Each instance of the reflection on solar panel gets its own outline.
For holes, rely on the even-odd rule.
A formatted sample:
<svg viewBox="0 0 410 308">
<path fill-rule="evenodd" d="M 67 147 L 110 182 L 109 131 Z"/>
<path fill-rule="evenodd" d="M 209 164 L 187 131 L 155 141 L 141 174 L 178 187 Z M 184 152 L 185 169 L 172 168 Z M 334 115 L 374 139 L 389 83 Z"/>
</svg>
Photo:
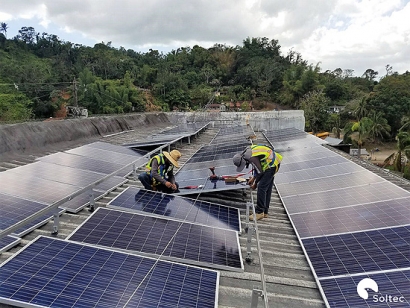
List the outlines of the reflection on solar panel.
<svg viewBox="0 0 410 308">
<path fill-rule="evenodd" d="M 64 183 L 81 187 L 85 187 L 94 183 L 106 176 L 105 174 L 84 170 L 74 168 L 65 166 L 57 166 L 54 164 L 39 161 L 16 168 L 8 170 L 12 173 L 17 173 L 32 178 L 37 177 L 53 181 L 58 182 Z"/>
<path fill-rule="evenodd" d="M 106 162 L 99 160 L 62 152 L 57 153 L 38 158 L 38 160 L 49 163 L 53 164 L 66 166 L 86 170 L 107 174 L 111 174 L 123 168 L 123 165 L 112 163 Z M 128 169 L 124 170 L 117 173 L 118 176 L 126 176 L 132 172 L 132 166 Z"/>
<path fill-rule="evenodd" d="M 21 240 L 22 239 L 13 236 L 7 235 L 7 236 L 0 238 L 0 254 L 6 251 L 19 244 Z"/>
<path fill-rule="evenodd" d="M 75 241 L 141 253 L 152 256 L 161 256 L 165 259 L 191 264 L 203 265 L 209 267 L 239 271 L 243 271 L 238 235 L 236 231 L 215 228 L 156 217 L 145 216 L 134 213 L 124 212 L 103 208 L 99 208 L 68 238 Z"/>
<path fill-rule="evenodd" d="M 298 170 L 302 170 L 328 165 L 340 164 L 346 162 L 345 158 L 341 156 L 331 156 L 329 157 L 317 159 L 313 159 L 306 161 L 299 162 L 293 163 L 289 163 L 285 160 L 283 164 L 281 164 L 281 172 L 285 172 L 284 173 Z M 282 154 L 282 152 L 278 151 L 278 152 Z"/>
<path fill-rule="evenodd" d="M 303 244 L 308 254 L 316 274 L 320 278 L 350 274 L 348 275 L 377 271 L 384 271 L 388 270 L 410 268 L 410 226 L 404 226 L 402 227 L 390 228 L 377 230 L 313 238 L 303 239 Z"/>
<path fill-rule="evenodd" d="M 48 206 L 45 204 L 26 200 L 21 198 L 8 195 L 0 193 L 0 230 L 6 229 L 21 221 L 30 216 L 43 209 Z"/>
<path fill-rule="evenodd" d="M 124 166 L 132 163 L 141 158 L 141 164 L 143 163 L 142 160 L 141 155 L 135 152 L 135 156 L 127 155 L 98 148 L 82 146 L 82 147 L 75 148 L 70 150 L 66 151 L 66 153 L 73 154 L 90 158 L 95 159 L 106 162 L 110 162 Z"/>
<path fill-rule="evenodd" d="M 77 192 L 80 188 L 76 186 L 52 181 L 35 177 L 24 177 L 16 173 L 5 171 L 0 173 L 0 193 L 11 195 L 25 199 L 47 204 L 50 205 L 67 197 Z"/>
<path fill-rule="evenodd" d="M 334 190 L 322 192 L 313 192 L 309 194 L 291 196 L 282 198 L 282 200 L 287 209 L 290 214 L 307 212 L 309 211 L 324 210 L 333 208 L 350 206 L 394 199 L 404 198 L 410 196 L 409 192 L 385 180 L 384 182 Z"/>
<path fill-rule="evenodd" d="M 157 261 L 153 259 L 89 246 L 51 238 L 39 237 L 23 249 L 11 259 L 1 265 L 0 286 L 0 302 L 8 304 L 41 307 L 173 307 L 216 307 L 219 278 L 219 272 L 165 261 Z"/>
<path fill-rule="evenodd" d="M 339 189 L 383 182 L 386 183 L 386 180 L 375 174 L 369 172 L 363 169 L 361 172 L 357 172 L 349 174 L 345 174 L 316 179 L 283 184 L 277 184 L 276 187 L 280 192 L 280 197 L 285 197 L 295 195 L 299 195 L 308 194 L 312 192 L 320 192 L 327 191 L 335 189 Z"/>
<path fill-rule="evenodd" d="M 302 238 L 314 236 L 326 235 L 367 230 L 405 225 L 410 222 L 410 198 L 397 199 L 346 207 L 322 211 L 315 211 L 291 215 L 291 219 L 298 232 L 299 236 Z"/>
<path fill-rule="evenodd" d="M 278 184 L 294 182 L 308 180 L 319 179 L 327 177 L 340 175 L 345 174 L 350 174 L 356 172 L 361 172 L 365 169 L 349 161 L 343 163 L 323 166 L 301 170 L 286 172 L 280 171 L 275 177 L 275 183 Z M 289 159 L 286 157 L 286 161 Z"/>
<path fill-rule="evenodd" d="M 140 155 L 131 149 L 130 149 L 127 147 L 116 145 L 104 142 L 95 142 L 88 144 L 81 147 L 87 147 L 96 148 L 109 151 L 137 157 L 141 156 Z"/>
<path fill-rule="evenodd" d="M 410 290 L 409 286 L 410 276 L 410 270 L 404 270 L 402 271 L 396 271 L 381 273 L 326 279 L 320 281 L 323 290 L 327 299 L 329 307 L 398 307 L 410 307 Z M 368 289 L 361 291 L 368 294 L 368 298 L 364 299 L 358 295 L 357 285 L 365 278 L 370 278 L 378 285 L 378 292 Z"/>
<path fill-rule="evenodd" d="M 50 213 L 42 216 L 26 224 L 22 227 L 13 232 L 14 235 L 21 237 L 42 226 L 48 223 L 53 217 L 53 214 L 51 210 Z M 62 215 L 65 211 L 64 209 L 59 209 L 59 215 Z"/>
<path fill-rule="evenodd" d="M 150 213 L 189 222 L 197 223 L 220 228 L 231 229 L 236 231 L 240 231 L 240 218 L 239 209 L 226 207 L 222 205 L 175 196 L 136 188 L 130 186 L 108 203 L 108 207 L 116 209 L 128 209 L 141 212 Z"/>
</svg>

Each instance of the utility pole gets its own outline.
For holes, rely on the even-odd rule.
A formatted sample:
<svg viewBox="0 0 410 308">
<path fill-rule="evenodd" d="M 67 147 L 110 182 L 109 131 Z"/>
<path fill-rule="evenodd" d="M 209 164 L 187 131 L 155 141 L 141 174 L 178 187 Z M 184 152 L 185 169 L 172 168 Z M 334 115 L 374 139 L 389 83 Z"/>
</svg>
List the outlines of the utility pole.
<svg viewBox="0 0 410 308">
<path fill-rule="evenodd" d="M 74 101 L 74 106 L 77 107 L 78 107 L 78 102 L 77 89 L 77 85 L 75 77 L 74 76 L 73 85 Z"/>
</svg>

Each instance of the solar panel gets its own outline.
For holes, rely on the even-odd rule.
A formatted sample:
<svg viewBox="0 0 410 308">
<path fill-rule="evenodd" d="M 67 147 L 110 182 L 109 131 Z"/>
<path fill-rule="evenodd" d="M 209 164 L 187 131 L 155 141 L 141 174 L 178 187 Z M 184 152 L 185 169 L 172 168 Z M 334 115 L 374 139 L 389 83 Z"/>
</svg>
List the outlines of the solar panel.
<svg viewBox="0 0 410 308">
<path fill-rule="evenodd" d="M 325 279 L 320 281 L 323 290 L 329 307 L 392 307 L 397 308 L 410 307 L 410 290 L 409 286 L 410 276 L 410 270 L 405 270 L 401 271 L 396 271 L 380 273 Z M 371 290 L 368 286 L 366 292 L 363 286 L 361 293 L 367 294 L 369 298 L 363 298 L 359 296 L 357 288 L 360 282 L 365 278 L 369 278 L 373 280 L 377 286 L 377 291 Z"/>
<path fill-rule="evenodd" d="M 90 192 L 88 191 L 83 193 L 82 193 L 70 200 L 62 204 L 60 207 L 66 210 L 67 212 L 72 213 L 77 213 L 90 204 Z M 94 189 L 94 201 L 96 201 L 100 199 L 105 196 L 106 192 L 104 191 L 99 191 Z"/>
<path fill-rule="evenodd" d="M 384 271 L 398 269 L 410 268 L 410 226 L 399 227 L 337 235 L 328 236 L 302 239 L 302 241 L 316 274 L 319 278 L 333 276 L 350 275 L 378 271 Z"/>
<path fill-rule="evenodd" d="M 348 161 L 338 164 L 329 165 L 312 168 L 302 170 L 298 170 L 289 172 L 279 172 L 275 177 L 275 183 L 277 184 L 294 182 L 308 180 L 319 179 L 327 177 L 345 174 L 350 174 L 356 172 L 360 172 L 365 169 L 351 162 Z"/>
<path fill-rule="evenodd" d="M 30 200 L 50 205 L 65 198 L 72 194 L 76 193 L 80 188 L 76 186 L 52 181 L 35 177 L 24 177 L 19 174 L 6 171 L 0 173 L 0 183 L 2 183 L 0 187 L 0 193 L 12 195 L 23 199 Z"/>
<path fill-rule="evenodd" d="M 359 186 L 320 192 L 314 192 L 310 194 L 297 195 L 281 198 L 289 214 L 300 213 L 311 211 L 322 210 L 341 207 L 356 205 L 388 200 L 404 198 L 410 196 L 409 192 L 387 181 L 384 182 Z"/>
<path fill-rule="evenodd" d="M 113 152 L 108 150 L 104 150 L 99 148 L 89 147 L 82 146 L 82 147 L 75 148 L 70 150 L 66 151 L 66 153 L 71 154 L 88 157 L 88 158 L 97 159 L 105 162 L 109 162 L 122 165 L 123 166 L 130 164 L 140 159 L 142 160 L 141 155 L 135 152 L 135 156 L 127 155 L 116 152 Z"/>
<path fill-rule="evenodd" d="M 240 216 L 239 209 L 231 208 L 221 205 L 213 203 L 176 196 L 145 190 L 130 186 L 108 203 L 108 208 L 121 209 L 126 209 L 140 212 L 149 213 L 179 220 L 207 225 L 215 227 L 229 229 L 241 232 L 240 223 Z"/>
<path fill-rule="evenodd" d="M 33 201 L 26 200 L 21 198 L 0 193 L 0 230 L 6 229 L 21 221 L 43 209 L 47 207 L 46 204 Z"/>
<path fill-rule="evenodd" d="M 111 174 L 123 168 L 123 165 L 118 164 L 114 163 L 106 162 L 99 160 L 62 152 L 51 154 L 37 159 L 41 161 L 53 164 L 60 165 L 86 170 L 107 174 Z M 132 167 L 131 167 L 117 173 L 118 176 L 126 176 L 132 172 Z"/>
<path fill-rule="evenodd" d="M 98 141 L 82 146 L 85 147 L 97 148 L 100 149 L 110 151 L 127 155 L 135 156 L 136 157 L 140 157 L 141 155 L 129 148 L 124 146 L 116 145 L 105 142 L 102 142 Z"/>
<path fill-rule="evenodd" d="M 58 166 L 54 164 L 39 161 L 33 163 L 22 166 L 8 170 L 13 173 L 18 173 L 23 175 L 27 177 L 37 177 L 49 180 L 56 182 L 59 182 L 77 186 L 80 187 L 86 187 L 96 182 L 106 176 L 106 174 L 83 170 L 65 166 Z"/>
<path fill-rule="evenodd" d="M 43 215 L 38 218 L 33 220 L 26 224 L 22 227 L 13 232 L 13 235 L 15 235 L 19 237 L 22 237 L 36 229 L 46 224 L 52 219 L 53 219 L 53 214 L 50 210 L 50 214 Z M 64 209 L 59 209 L 59 215 L 61 216 L 65 211 Z"/>
<path fill-rule="evenodd" d="M 329 190 L 346 188 L 369 184 L 373 184 L 382 182 L 386 183 L 386 180 L 377 175 L 362 169 L 362 171 L 348 174 L 342 174 L 315 179 L 281 184 L 276 183 L 276 187 L 280 193 L 280 196 L 283 197 L 295 195 L 299 195 L 308 194 L 314 192 L 329 191 Z"/>
<path fill-rule="evenodd" d="M 7 236 L 0 238 L 0 254 L 6 251 L 7 251 L 15 246 L 17 246 L 21 241 L 21 239 L 17 237 L 8 235 Z"/>
<path fill-rule="evenodd" d="M 297 214 L 292 214 L 290 217 L 298 233 L 300 238 L 315 236 L 326 235 L 375 229 L 379 228 L 399 226 L 408 224 L 410 221 L 410 197 L 407 198 L 397 199 L 340 208 L 335 208 L 330 210 L 318 211 L 314 211 Z"/>
<path fill-rule="evenodd" d="M 211 227 L 161 218 L 141 215 L 136 213 L 124 212 L 100 207 L 78 228 L 68 238 L 72 240 L 107 247 L 140 253 L 151 256 L 156 256 L 173 261 L 235 271 L 243 271 L 238 235 L 236 231 Z"/>
<path fill-rule="evenodd" d="M 39 237 L 25 247 L 1 266 L 0 285 L 0 302 L 7 304 L 28 307 L 204 307 L 216 307 L 219 278 L 219 273 L 216 271 L 133 255 L 47 237 Z"/>
<path fill-rule="evenodd" d="M 327 165 L 331 165 L 338 164 L 346 162 L 346 158 L 336 155 L 334 156 L 316 159 L 312 159 L 308 161 L 304 161 L 292 163 L 288 163 L 286 160 L 286 156 L 284 156 L 283 164 L 281 164 L 281 172 L 285 173 L 298 170 L 302 170 L 312 168 L 319 167 Z M 280 151 L 277 151 L 282 154 L 284 154 Z"/>
</svg>

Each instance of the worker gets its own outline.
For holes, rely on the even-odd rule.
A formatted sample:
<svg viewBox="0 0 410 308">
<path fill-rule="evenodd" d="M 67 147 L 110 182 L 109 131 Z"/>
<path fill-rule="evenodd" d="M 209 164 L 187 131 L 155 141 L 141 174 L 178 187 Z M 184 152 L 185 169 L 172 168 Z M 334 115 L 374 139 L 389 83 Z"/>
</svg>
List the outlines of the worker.
<svg viewBox="0 0 410 308">
<path fill-rule="evenodd" d="M 255 212 L 248 218 L 259 220 L 268 217 L 268 212 L 275 175 L 279 170 L 282 159 L 282 155 L 275 152 L 273 148 L 265 145 L 253 145 L 245 148 L 243 152 L 234 156 L 233 159 L 233 163 L 237 168 L 237 172 L 241 172 L 246 165 L 247 169 L 250 163 L 253 167 L 253 175 L 247 182 L 254 191 L 257 187 L 257 203 L 255 207 Z"/>
<path fill-rule="evenodd" d="M 177 150 L 173 150 L 170 152 L 164 152 L 153 157 L 149 161 L 146 166 L 146 172 L 141 173 L 138 178 L 141 182 L 145 189 L 163 192 L 166 193 L 174 193 L 179 192 L 179 186 L 177 182 L 176 184 L 175 177 L 173 171 L 174 167 L 179 167 L 178 161 L 181 157 L 181 153 Z"/>
</svg>

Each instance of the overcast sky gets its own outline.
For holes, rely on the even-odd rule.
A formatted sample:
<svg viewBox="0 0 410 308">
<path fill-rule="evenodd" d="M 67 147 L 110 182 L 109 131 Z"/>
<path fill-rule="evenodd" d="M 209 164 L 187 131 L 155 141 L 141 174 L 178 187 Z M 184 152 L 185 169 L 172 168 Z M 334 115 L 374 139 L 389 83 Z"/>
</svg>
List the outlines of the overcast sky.
<svg viewBox="0 0 410 308">
<path fill-rule="evenodd" d="M 392 66 L 394 71 L 401 74 L 410 69 L 410 0 L 206 0 L 114 0 L 2 0 L 0 8 L 0 21 L 8 24 L 7 38 L 15 37 L 23 26 L 34 27 L 37 32 L 55 34 L 62 40 L 90 46 L 103 42 L 112 42 L 112 47 L 122 47 L 142 52 L 156 49 L 165 53 L 180 47 L 192 47 L 196 45 L 206 48 L 212 47 L 215 43 L 231 46 L 242 46 L 243 40 L 249 37 L 263 37 L 280 41 L 282 55 L 286 55 L 290 49 L 299 52 L 305 60 L 314 65 L 320 62 L 321 72 L 338 68 L 354 70 L 354 76 L 361 76 L 368 67 L 379 72 L 379 78 L 386 74 L 386 64 Z"/>
</svg>

